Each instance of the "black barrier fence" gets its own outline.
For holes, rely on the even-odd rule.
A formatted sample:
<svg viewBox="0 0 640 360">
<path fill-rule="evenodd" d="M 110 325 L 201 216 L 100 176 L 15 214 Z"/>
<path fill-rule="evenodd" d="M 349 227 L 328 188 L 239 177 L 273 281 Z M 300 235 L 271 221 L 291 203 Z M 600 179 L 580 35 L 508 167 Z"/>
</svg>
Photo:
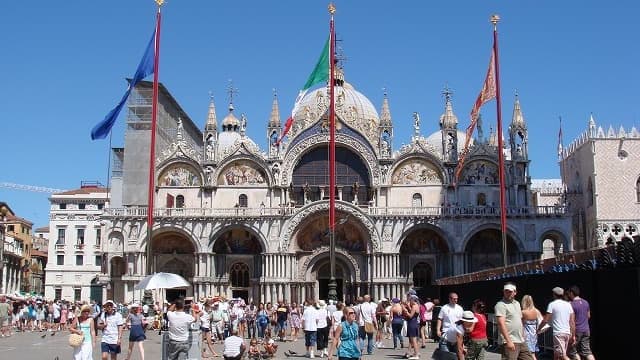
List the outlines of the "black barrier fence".
<svg viewBox="0 0 640 360">
<path fill-rule="evenodd" d="M 471 308 L 471 303 L 476 299 L 482 299 L 487 305 L 487 312 L 492 313 L 496 303 L 502 296 L 502 289 L 505 282 L 512 281 L 517 285 L 517 301 L 527 294 L 532 296 L 537 307 L 544 314 L 548 304 L 552 299 L 552 288 L 558 286 L 567 289 L 575 284 L 581 289 L 581 296 L 591 304 L 591 345 L 597 359 L 614 359 L 627 349 L 634 347 L 636 335 L 632 325 L 640 315 L 637 314 L 640 303 L 640 267 L 629 267 L 625 268 L 600 269 L 592 271 L 579 271 L 533 274 L 503 279 L 479 281 L 439 286 L 436 293 L 425 293 L 420 295 L 440 298 L 441 304 L 448 303 L 447 295 L 451 292 L 456 292 L 459 296 L 459 304 L 466 310 Z M 549 329 L 542 340 L 544 347 L 552 347 Z M 487 329 L 493 334 L 497 335 L 495 329 Z"/>
</svg>

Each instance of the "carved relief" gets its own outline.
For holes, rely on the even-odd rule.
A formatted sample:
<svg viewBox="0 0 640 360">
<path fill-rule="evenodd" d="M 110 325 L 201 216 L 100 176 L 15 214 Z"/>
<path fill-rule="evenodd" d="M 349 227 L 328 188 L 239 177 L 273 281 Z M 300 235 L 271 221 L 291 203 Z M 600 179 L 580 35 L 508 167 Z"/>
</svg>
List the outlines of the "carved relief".
<svg viewBox="0 0 640 360">
<path fill-rule="evenodd" d="M 461 176 L 461 183 L 466 184 L 483 184 L 490 185 L 498 183 L 498 171 L 497 166 L 493 163 L 488 161 L 478 160 L 470 163 L 465 167 Z"/>
<path fill-rule="evenodd" d="M 260 185 L 266 183 L 265 176 L 262 171 L 258 170 L 253 164 L 247 161 L 238 161 L 233 163 L 222 171 L 218 179 L 218 185 Z"/>
<path fill-rule="evenodd" d="M 329 207 L 329 202 L 319 202 L 305 208 L 295 214 L 285 226 L 287 226 L 282 233 L 280 239 L 284 249 L 289 248 L 289 244 L 292 238 L 292 235 L 302 222 L 314 213 L 327 211 Z M 366 229 L 368 233 L 373 251 L 379 251 L 379 236 L 372 221 L 357 209 L 342 203 L 336 203 L 336 209 L 349 214 L 349 216 L 356 218 Z"/>
<path fill-rule="evenodd" d="M 386 223 L 383 228 L 382 241 L 384 242 L 388 242 L 392 241 L 392 224 L 390 223 Z"/>
<path fill-rule="evenodd" d="M 425 161 L 419 160 L 408 160 L 394 171 L 392 178 L 392 184 L 397 185 L 412 185 L 435 184 L 442 184 L 442 180 L 439 173 L 433 165 Z"/>
<path fill-rule="evenodd" d="M 167 169 L 165 169 L 160 177 L 159 186 L 200 186 L 201 183 L 200 176 L 195 173 L 192 169 L 187 167 L 183 164 L 177 164 L 169 166 Z"/>
</svg>

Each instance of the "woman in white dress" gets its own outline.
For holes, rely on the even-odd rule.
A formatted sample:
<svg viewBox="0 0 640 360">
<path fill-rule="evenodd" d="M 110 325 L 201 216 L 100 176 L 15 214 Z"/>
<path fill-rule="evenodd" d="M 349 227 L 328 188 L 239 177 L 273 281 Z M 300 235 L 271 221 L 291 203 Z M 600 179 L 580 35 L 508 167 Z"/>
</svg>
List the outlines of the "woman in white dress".
<svg viewBox="0 0 640 360">
<path fill-rule="evenodd" d="M 74 349 L 73 356 L 73 360 L 93 360 L 92 351 L 96 344 L 95 333 L 95 326 L 93 318 L 90 316 L 91 312 L 91 307 L 88 305 L 84 305 L 81 309 L 80 315 L 74 319 L 69 330 L 72 333 L 84 336 L 82 344 Z"/>
</svg>

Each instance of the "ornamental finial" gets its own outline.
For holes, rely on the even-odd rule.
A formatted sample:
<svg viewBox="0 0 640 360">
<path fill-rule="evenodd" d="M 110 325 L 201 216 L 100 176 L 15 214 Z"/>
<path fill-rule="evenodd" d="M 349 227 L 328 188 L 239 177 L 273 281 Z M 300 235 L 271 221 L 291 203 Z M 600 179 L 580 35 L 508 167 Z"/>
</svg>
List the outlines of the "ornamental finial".
<svg viewBox="0 0 640 360">
<path fill-rule="evenodd" d="M 334 15 L 336 11 L 336 7 L 335 6 L 333 3 L 330 3 L 328 6 L 328 10 L 331 15 Z"/>
<path fill-rule="evenodd" d="M 164 6 L 163 5 L 165 1 L 166 0 L 153 0 L 157 3 L 158 7 Z"/>
<path fill-rule="evenodd" d="M 497 26 L 497 24 L 500 20 L 500 16 L 497 14 L 492 14 L 494 15 L 491 15 L 490 21 L 494 26 L 494 30 Z"/>
</svg>

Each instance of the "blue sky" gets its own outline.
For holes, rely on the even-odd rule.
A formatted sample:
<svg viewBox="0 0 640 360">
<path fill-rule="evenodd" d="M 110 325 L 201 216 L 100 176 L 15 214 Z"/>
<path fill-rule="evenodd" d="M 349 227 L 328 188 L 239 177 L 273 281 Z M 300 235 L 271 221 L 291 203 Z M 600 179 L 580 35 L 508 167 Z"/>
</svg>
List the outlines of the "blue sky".
<svg viewBox="0 0 640 360">
<path fill-rule="evenodd" d="M 453 105 L 463 131 L 468 124 L 469 112 L 483 82 L 492 43 L 492 28 L 488 20 L 491 13 L 498 13 L 502 19 L 499 28 L 502 104 L 505 129 L 511 118 L 514 94 L 517 89 L 529 128 L 532 177 L 537 178 L 559 178 L 556 152 L 559 115 L 563 118 L 565 145 L 585 128 L 591 111 L 599 125 L 640 129 L 640 54 L 638 44 L 640 5 L 632 1 L 427 1 L 342 1 L 337 1 L 336 28 L 346 58 L 345 77 L 379 109 L 383 96 L 383 88 L 387 88 L 395 130 L 394 149 L 409 141 L 413 111 L 421 113 L 423 136 L 436 131 L 444 103 L 441 92 L 447 84 L 453 91 Z M 125 77 L 131 77 L 155 24 L 155 5 L 152 0 L 56 1 L 23 0 L 2 3 L 0 14 L 0 109 L 0 139 L 4 153 L 0 181 L 65 189 L 78 188 L 81 180 L 98 180 L 106 184 L 108 141 L 90 141 L 90 130 L 115 105 L 126 88 Z M 273 88 L 277 89 L 283 119 L 289 113 L 297 93 L 316 62 L 328 32 L 327 1 L 251 1 L 169 0 L 163 8 L 160 79 L 197 125 L 205 123 L 210 91 L 214 93 L 219 120 L 226 114 L 228 79 L 240 90 L 234 101 L 236 112 L 248 115 L 248 134 L 264 149 Z M 41 226 L 48 224 L 48 194 L 0 188 L 0 200 L 7 201 L 17 214 Z M 482 108 L 485 129 L 495 123 L 495 102 Z M 113 146 L 123 145 L 124 111 L 114 129 Z"/>
</svg>

